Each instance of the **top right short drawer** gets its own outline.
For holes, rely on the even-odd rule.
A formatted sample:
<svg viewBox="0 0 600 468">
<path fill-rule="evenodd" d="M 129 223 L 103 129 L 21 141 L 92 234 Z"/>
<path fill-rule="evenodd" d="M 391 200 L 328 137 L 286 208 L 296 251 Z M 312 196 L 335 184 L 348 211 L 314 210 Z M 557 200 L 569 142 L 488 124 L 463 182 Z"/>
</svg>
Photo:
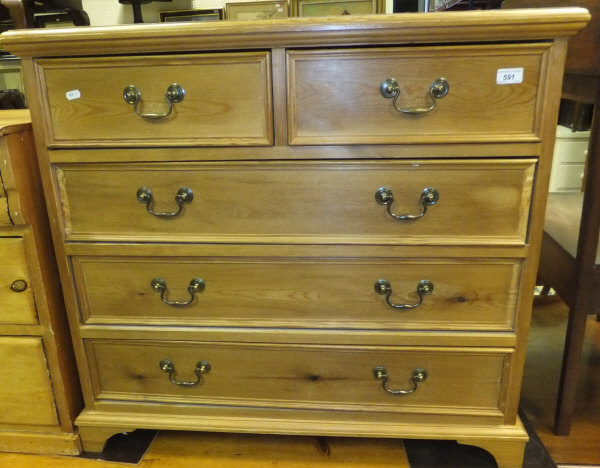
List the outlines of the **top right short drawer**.
<svg viewBox="0 0 600 468">
<path fill-rule="evenodd" d="M 288 52 L 288 138 L 291 145 L 493 142 L 538 142 L 538 123 L 535 117 L 542 95 L 540 77 L 546 64 L 547 44 L 506 44 L 504 45 L 418 47 L 362 49 L 314 50 L 294 50 Z"/>
</svg>

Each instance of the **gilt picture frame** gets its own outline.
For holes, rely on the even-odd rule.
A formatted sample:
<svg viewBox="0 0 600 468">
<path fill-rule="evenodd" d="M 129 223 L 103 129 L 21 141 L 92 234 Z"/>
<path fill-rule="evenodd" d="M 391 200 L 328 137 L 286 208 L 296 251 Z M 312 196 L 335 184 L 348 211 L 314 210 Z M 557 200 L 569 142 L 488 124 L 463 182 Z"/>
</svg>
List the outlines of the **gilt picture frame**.
<svg viewBox="0 0 600 468">
<path fill-rule="evenodd" d="M 225 20 L 254 20 L 267 19 L 284 18 L 289 16 L 289 9 L 287 0 L 285 1 L 265 1 L 237 2 L 227 3 L 225 9 Z"/>
</svg>

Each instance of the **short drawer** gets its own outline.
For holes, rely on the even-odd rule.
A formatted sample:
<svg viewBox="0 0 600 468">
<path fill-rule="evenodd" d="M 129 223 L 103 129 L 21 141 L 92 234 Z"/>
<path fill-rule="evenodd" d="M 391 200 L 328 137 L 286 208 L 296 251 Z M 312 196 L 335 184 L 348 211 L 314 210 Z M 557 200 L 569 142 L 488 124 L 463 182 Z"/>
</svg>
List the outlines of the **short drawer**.
<svg viewBox="0 0 600 468">
<path fill-rule="evenodd" d="M 43 104 L 46 115 L 48 142 L 51 146 L 69 145 L 144 146 L 160 144 L 195 145 L 270 145 L 272 141 L 272 128 L 270 55 L 265 51 L 240 53 L 127 57 L 118 57 L 39 60 L 36 64 L 44 81 L 45 91 Z M 134 96 L 129 104 L 125 98 L 125 90 L 132 85 L 140 93 L 136 106 Z M 173 84 L 180 86 L 183 91 L 174 92 Z M 129 95 L 135 96 L 136 91 L 130 88 Z"/>
<path fill-rule="evenodd" d="M 0 370 L 0 380 L 2 384 L 2 398 L 0 398 L 0 424 L 48 426 L 54 426 L 59 424 L 42 341 L 40 337 L 0 337 L 0 359 L 2 363 Z"/>
<path fill-rule="evenodd" d="M 523 244 L 525 240 L 535 164 L 535 160 L 495 160 L 470 162 L 446 160 L 428 161 L 325 162 L 186 163 L 170 164 L 65 164 L 57 168 L 56 177 L 64 218 L 64 231 L 68 240 L 161 240 L 227 242 L 434 244 Z M 403 215 L 416 216 L 413 220 L 396 219 Z"/>
<path fill-rule="evenodd" d="M 333 346 L 185 342 L 87 340 L 85 344 L 91 369 L 92 383 L 96 399 L 275 408 L 433 413 L 442 411 L 446 414 L 500 414 L 502 387 L 511 353 L 509 349 L 457 348 L 359 347 Z M 416 370 L 426 379 L 415 384 L 412 377 Z M 414 391 L 404 395 L 390 393 L 384 389 Z M 378 379 L 383 373 L 387 373 L 388 381 Z"/>
<path fill-rule="evenodd" d="M 533 141 L 539 138 L 535 112 L 542 94 L 538 81 L 544 65 L 544 55 L 548 45 L 520 45 L 511 46 L 465 46 L 293 51 L 288 52 L 288 126 L 290 145 L 310 144 L 429 143 L 434 142 L 482 142 L 516 140 Z M 390 85 L 391 97 L 384 97 L 381 87 L 386 80 Z"/>
<path fill-rule="evenodd" d="M 120 258 L 74 257 L 73 263 L 84 323 L 94 324 L 183 325 L 242 327 L 274 327 L 314 329 L 340 329 L 497 330 L 508 331 L 513 329 L 521 266 L 519 260 L 439 260 L 367 259 L 237 258 Z"/>
<path fill-rule="evenodd" d="M 19 237 L 0 237 L 0 281 L 0 324 L 34 324 L 38 322 L 33 292 L 29 272 L 24 238 Z"/>
</svg>

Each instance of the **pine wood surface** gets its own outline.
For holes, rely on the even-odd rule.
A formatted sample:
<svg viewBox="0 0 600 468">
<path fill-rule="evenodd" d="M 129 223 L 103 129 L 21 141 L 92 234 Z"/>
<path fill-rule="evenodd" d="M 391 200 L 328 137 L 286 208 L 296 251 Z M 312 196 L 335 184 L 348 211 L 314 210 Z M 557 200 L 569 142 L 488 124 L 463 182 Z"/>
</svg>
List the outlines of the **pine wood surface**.
<svg viewBox="0 0 600 468">
<path fill-rule="evenodd" d="M 288 117 L 289 141 L 291 145 L 312 144 L 335 144 L 488 141 L 535 141 L 539 137 L 535 112 L 539 100 L 538 85 L 546 60 L 547 44 L 494 46 L 427 47 L 374 49 L 288 51 Z M 382 81 L 394 77 L 400 88 L 396 108 L 428 108 L 433 102 L 436 109 L 426 116 L 404 115 L 395 110 L 391 99 L 382 98 L 379 87 Z M 524 79 L 518 86 L 498 86 L 495 80 L 480 80 L 481 76 L 495 76 L 507 63 L 523 69 Z M 429 95 L 429 87 L 437 78 L 445 78 L 450 88 L 446 97 L 433 100 Z"/>
<path fill-rule="evenodd" d="M 211 145 L 268 145 L 272 143 L 270 55 L 264 52 L 245 52 L 243 53 L 151 56 L 138 58 L 120 57 L 85 59 L 53 59 L 37 61 L 37 67 L 47 83 L 47 104 L 44 109 L 50 144 L 74 141 L 78 144 L 87 142 L 97 146 L 100 141 L 104 144 L 128 145 L 132 144 Z M 123 100 L 124 87 L 134 84 L 141 94 L 138 112 L 146 114 L 162 114 L 169 110 L 164 95 L 172 83 L 178 83 L 185 91 L 185 98 L 179 103 L 174 103 L 171 115 L 159 121 L 140 118 L 134 111 L 134 107 Z M 72 99 L 66 98 L 66 93 L 78 91 L 82 97 Z M 224 86 L 227 82 L 244 84 L 239 86 Z M 106 83 L 98 88 L 98 82 Z"/>
<path fill-rule="evenodd" d="M 172 240 L 246 243 L 409 244 L 460 245 L 521 244 L 525 242 L 534 176 L 535 160 L 519 160 L 432 161 L 426 160 L 359 162 L 328 161 L 258 162 L 185 164 L 181 163 L 145 165 L 126 164 L 114 165 L 64 165 L 56 171 L 57 189 L 60 193 L 65 240 L 109 240 L 168 241 Z M 388 187 L 394 194 L 393 213 L 418 215 L 421 211 L 420 197 L 424 188 L 431 187 L 438 191 L 440 198 L 418 222 L 397 222 L 374 197 L 379 187 Z M 142 187 L 151 188 L 154 198 L 152 208 L 157 211 L 178 211 L 173 199 L 180 188 L 187 187 L 194 191 L 194 198 L 176 218 L 160 219 L 150 214 L 134 195 Z M 114 150 L 120 152 L 126 159 L 128 150 Z M 93 150 L 86 153 L 93 157 Z"/>
<path fill-rule="evenodd" d="M 175 258 L 113 257 L 73 257 L 74 270 L 81 301 L 82 322 L 89 324 L 136 324 L 217 326 L 296 327 L 363 329 L 446 330 L 512 330 L 521 264 L 519 260 L 491 261 L 456 261 L 356 259 L 331 258 L 327 259 L 228 257 Z M 424 279 L 434 284 L 434 292 L 423 297 L 422 304 L 412 309 L 398 310 L 387 304 L 384 296 L 376 293 L 374 285 L 382 277 L 392 285 L 393 294 L 390 298 L 393 304 L 414 305 L 418 303 L 417 284 Z M 161 295 L 152 289 L 151 282 L 156 277 L 163 279 L 167 285 L 165 301 L 192 301 L 187 307 L 164 304 Z M 192 297 L 187 290 L 193 277 L 204 280 L 205 288 Z"/>
<path fill-rule="evenodd" d="M 138 464 L 130 465 L 124 463 L 74 457 L 43 456 L 0 453 L 0 467 L 39 468 L 122 468 L 129 466 L 135 466 L 139 468 L 195 468 L 263 468 L 269 466 L 276 466 L 282 468 L 309 468 L 332 467 L 357 468 L 410 468 L 402 440 L 392 439 L 322 438 L 310 437 L 245 435 L 167 431 L 158 434 Z"/>
</svg>

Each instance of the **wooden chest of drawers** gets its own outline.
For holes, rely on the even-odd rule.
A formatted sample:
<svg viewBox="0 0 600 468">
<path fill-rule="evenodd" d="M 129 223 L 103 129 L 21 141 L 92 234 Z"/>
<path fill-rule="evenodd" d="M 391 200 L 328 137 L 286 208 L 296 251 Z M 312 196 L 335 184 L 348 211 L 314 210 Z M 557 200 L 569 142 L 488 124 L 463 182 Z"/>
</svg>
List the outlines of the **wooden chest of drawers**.
<svg viewBox="0 0 600 468">
<path fill-rule="evenodd" d="M 49 231 L 28 110 L 2 110 L 0 116 L 0 356 L 3 365 L 0 374 L 0 451 L 69 454 L 78 454 L 82 447 L 73 422 L 82 405 L 72 349 L 60 287 L 57 268 Z"/>
<path fill-rule="evenodd" d="M 4 47 L 23 58 L 48 202 L 87 408 L 77 420 L 85 450 L 99 450 L 110 434 L 138 428 L 451 439 L 491 450 L 501 467 L 520 467 L 527 435 L 516 416 L 567 38 L 589 20 L 585 9 L 399 15 L 222 23 L 206 25 L 165 25 L 5 33 Z"/>
</svg>

